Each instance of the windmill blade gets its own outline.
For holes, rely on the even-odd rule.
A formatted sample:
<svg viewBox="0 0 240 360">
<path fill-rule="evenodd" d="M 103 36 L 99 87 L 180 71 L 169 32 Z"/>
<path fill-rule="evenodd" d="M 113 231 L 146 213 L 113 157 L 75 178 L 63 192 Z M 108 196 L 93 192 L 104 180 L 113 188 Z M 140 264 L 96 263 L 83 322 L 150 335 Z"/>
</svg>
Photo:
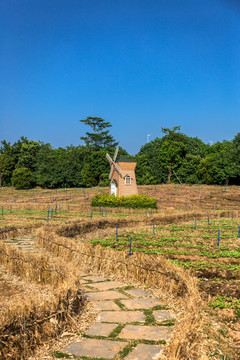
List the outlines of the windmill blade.
<svg viewBox="0 0 240 360">
<path fill-rule="evenodd" d="M 113 161 L 115 162 L 118 154 L 119 148 L 120 147 L 117 147 L 114 154 Z"/>
<path fill-rule="evenodd" d="M 122 176 L 121 169 L 118 165 L 119 164 L 114 163 L 114 165 L 119 175 Z"/>
<path fill-rule="evenodd" d="M 114 170 L 114 166 L 112 166 L 109 174 L 109 179 L 111 180 L 112 175 Z"/>
<path fill-rule="evenodd" d="M 106 157 L 110 164 L 114 163 L 113 162 L 113 161 L 109 154 L 107 152 Z"/>
</svg>

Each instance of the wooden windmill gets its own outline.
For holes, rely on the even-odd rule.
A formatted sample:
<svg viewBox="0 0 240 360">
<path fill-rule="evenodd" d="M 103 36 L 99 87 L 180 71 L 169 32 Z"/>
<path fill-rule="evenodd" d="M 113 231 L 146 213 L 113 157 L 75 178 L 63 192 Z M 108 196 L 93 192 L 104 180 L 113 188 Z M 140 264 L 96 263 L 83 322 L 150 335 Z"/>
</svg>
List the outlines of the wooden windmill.
<svg viewBox="0 0 240 360">
<path fill-rule="evenodd" d="M 109 174 L 110 184 L 110 194 L 114 194 L 116 196 L 124 195 L 125 196 L 136 194 L 138 193 L 135 172 L 136 162 L 133 161 L 127 158 L 122 157 L 117 161 L 116 161 L 119 148 L 117 147 L 115 151 L 113 160 L 107 152 L 106 157 L 110 164 L 111 169 Z"/>
</svg>

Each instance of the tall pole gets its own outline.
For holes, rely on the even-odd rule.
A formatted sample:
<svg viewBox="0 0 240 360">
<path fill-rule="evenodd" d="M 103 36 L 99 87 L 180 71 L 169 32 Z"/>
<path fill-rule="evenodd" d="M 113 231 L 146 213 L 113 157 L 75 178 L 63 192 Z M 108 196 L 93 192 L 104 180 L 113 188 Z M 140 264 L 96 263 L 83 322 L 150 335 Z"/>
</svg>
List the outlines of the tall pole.
<svg viewBox="0 0 240 360">
<path fill-rule="evenodd" d="M 147 137 L 147 144 L 149 141 L 149 137 L 153 134 L 148 134 Z"/>
</svg>

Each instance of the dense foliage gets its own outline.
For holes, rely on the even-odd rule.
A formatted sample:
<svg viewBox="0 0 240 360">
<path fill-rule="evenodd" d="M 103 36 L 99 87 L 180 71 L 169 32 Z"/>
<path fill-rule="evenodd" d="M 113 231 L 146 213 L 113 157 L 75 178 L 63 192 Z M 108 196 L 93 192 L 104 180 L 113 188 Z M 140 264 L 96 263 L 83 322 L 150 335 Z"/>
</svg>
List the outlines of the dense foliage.
<svg viewBox="0 0 240 360">
<path fill-rule="evenodd" d="M 161 138 L 157 138 L 149 143 L 145 144 L 140 150 L 136 157 L 137 164 L 136 171 L 137 180 L 138 184 L 151 184 L 171 182 L 175 182 L 192 184 L 196 183 L 211 184 L 240 184 L 240 133 L 236 135 L 232 141 L 217 142 L 211 146 L 202 142 L 200 139 L 189 137 L 179 131 L 179 126 L 172 129 L 161 129 L 165 135 Z"/>
<path fill-rule="evenodd" d="M 1 142 L 0 153 L 0 186 L 9 186 L 14 183 L 13 176 L 15 169 L 24 168 L 30 170 L 26 176 L 30 179 L 29 172 L 31 173 L 31 186 L 40 186 L 44 188 L 74 187 L 109 186 L 109 164 L 105 157 L 107 152 L 113 156 L 117 143 L 109 131 L 111 124 L 100 118 L 89 117 L 80 121 L 92 129 L 91 133 L 86 131 L 86 136 L 80 138 L 86 143 L 78 146 L 71 145 L 64 148 L 53 149 L 50 144 L 32 140 L 22 137 L 12 145 L 4 140 Z M 211 146 L 196 138 L 190 137 L 180 132 L 180 127 L 176 126 L 172 129 L 162 128 L 163 136 L 145 144 L 135 156 L 129 156 L 126 150 L 120 147 L 118 156 L 125 155 L 137 161 L 136 173 L 137 183 L 141 185 L 156 184 L 169 182 L 194 184 L 194 183 L 217 184 L 240 184 L 240 132 L 236 135 L 232 141 L 217 142 Z"/>
<path fill-rule="evenodd" d="M 145 196 L 140 195 L 122 196 L 117 197 L 114 195 L 103 194 L 101 195 L 95 195 L 92 200 L 91 202 L 91 206 L 117 207 L 129 208 L 138 209 L 149 208 L 156 209 L 157 207 L 157 199 L 155 199 Z"/>
<path fill-rule="evenodd" d="M 33 179 L 32 174 L 30 170 L 24 167 L 22 167 L 14 170 L 12 176 L 12 185 L 16 187 L 16 189 L 27 189 L 31 188 L 32 183 Z"/>
</svg>

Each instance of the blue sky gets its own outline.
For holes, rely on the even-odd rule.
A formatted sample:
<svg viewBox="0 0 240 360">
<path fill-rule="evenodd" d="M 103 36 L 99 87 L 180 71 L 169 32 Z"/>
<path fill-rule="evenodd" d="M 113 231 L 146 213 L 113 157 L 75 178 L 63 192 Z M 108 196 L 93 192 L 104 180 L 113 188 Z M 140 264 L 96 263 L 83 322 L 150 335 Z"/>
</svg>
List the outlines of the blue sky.
<svg viewBox="0 0 240 360">
<path fill-rule="evenodd" d="M 78 121 L 92 115 L 101 117 L 112 124 L 111 133 L 130 154 L 135 154 L 146 141 L 148 134 L 152 134 L 149 140 L 162 136 L 161 127 L 172 127 L 180 124 L 182 132 L 190 136 L 197 136 L 205 142 L 214 141 L 231 140 L 240 130 L 240 3 L 236 0 L 60 0 L 0 0 L 0 140 L 4 139 L 12 143 L 22 136 L 51 143 L 55 147 L 81 144 L 80 138 L 88 128 Z"/>
</svg>

